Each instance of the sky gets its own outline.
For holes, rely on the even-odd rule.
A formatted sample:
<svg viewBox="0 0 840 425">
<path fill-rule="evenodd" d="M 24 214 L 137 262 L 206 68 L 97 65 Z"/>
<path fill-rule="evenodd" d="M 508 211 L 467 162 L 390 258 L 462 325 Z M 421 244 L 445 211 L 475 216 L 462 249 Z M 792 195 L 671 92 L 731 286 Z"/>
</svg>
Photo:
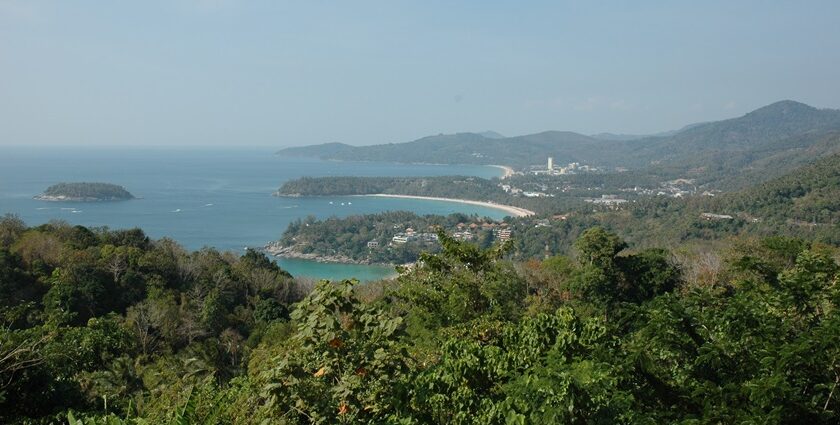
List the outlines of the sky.
<svg viewBox="0 0 840 425">
<path fill-rule="evenodd" d="M 294 146 L 331 142 L 359 145 L 402 142 L 433 134 L 493 130 L 509 136 L 552 130 L 646 134 L 675 129 L 691 123 L 735 117 L 778 100 L 792 99 L 823 108 L 840 108 L 840 1 L 494 1 L 395 1 L 244 1 L 222 0 L 66 1 L 0 0 L 0 146 Z"/>
</svg>

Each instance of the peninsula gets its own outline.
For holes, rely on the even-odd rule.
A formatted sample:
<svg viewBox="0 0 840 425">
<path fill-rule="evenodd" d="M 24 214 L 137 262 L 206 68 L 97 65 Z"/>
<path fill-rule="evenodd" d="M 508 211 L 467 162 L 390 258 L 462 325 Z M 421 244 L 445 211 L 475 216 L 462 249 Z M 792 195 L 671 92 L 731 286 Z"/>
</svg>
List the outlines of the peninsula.
<svg viewBox="0 0 840 425">
<path fill-rule="evenodd" d="M 285 182 L 273 195 L 278 196 L 371 196 L 456 202 L 502 210 L 516 217 L 528 216 L 540 211 L 535 210 L 531 201 L 505 192 L 498 180 L 482 179 L 477 177 L 461 176 L 415 177 L 373 177 L 331 176 L 329 177 L 305 177 Z"/>
<path fill-rule="evenodd" d="M 50 201 L 94 202 L 107 201 L 118 201 L 134 199 L 135 197 L 122 186 L 106 183 L 76 182 L 72 183 L 61 183 L 50 186 L 41 194 L 34 197 L 35 200 Z"/>
<path fill-rule="evenodd" d="M 309 217 L 292 222 L 279 240 L 270 243 L 263 248 L 265 252 L 276 257 L 305 259 L 322 262 L 362 264 L 385 264 L 392 265 L 413 263 L 418 260 L 423 252 L 438 252 L 441 248 L 438 232 L 442 231 L 458 240 L 472 242 L 487 248 L 497 241 L 506 241 L 512 238 L 511 224 L 471 215 L 456 213 L 447 216 L 433 215 L 419 215 L 406 211 L 389 211 L 382 213 L 320 219 Z"/>
</svg>

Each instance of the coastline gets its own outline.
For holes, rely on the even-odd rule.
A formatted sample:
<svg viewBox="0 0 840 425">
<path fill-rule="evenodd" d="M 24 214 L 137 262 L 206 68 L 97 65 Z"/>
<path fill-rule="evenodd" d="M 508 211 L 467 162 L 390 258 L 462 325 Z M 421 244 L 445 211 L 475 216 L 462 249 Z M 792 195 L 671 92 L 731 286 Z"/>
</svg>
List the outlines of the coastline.
<svg viewBox="0 0 840 425">
<path fill-rule="evenodd" d="M 431 200 L 438 201 L 453 202 L 478 206 L 496 209 L 504 211 L 515 217 L 523 217 L 535 215 L 533 211 L 522 208 L 509 205 L 498 204 L 490 202 L 478 201 L 453 198 L 432 197 L 424 196 L 407 195 L 385 194 L 367 194 L 365 195 L 353 195 L 356 196 L 365 196 L 391 198 L 415 199 L 424 200 Z"/>
<path fill-rule="evenodd" d="M 329 255 L 307 254 L 296 251 L 296 246 L 283 246 L 276 242 L 272 242 L 257 250 L 279 259 L 294 260 L 325 264 L 386 267 L 391 269 L 391 272 L 381 278 L 385 280 L 395 279 L 401 275 L 394 269 L 397 267 L 413 267 L 414 263 L 403 264 L 381 263 L 375 263 L 364 261 L 354 260 L 348 257 L 341 255 Z"/>
<path fill-rule="evenodd" d="M 261 250 L 270 255 L 277 257 L 312 261 L 324 263 L 344 264 L 367 265 L 388 265 L 386 264 L 376 264 L 368 262 L 356 260 L 343 255 L 322 255 L 311 253 L 303 253 L 296 250 L 296 246 L 283 246 L 276 243 L 269 243 Z"/>
<path fill-rule="evenodd" d="M 508 166 L 502 165 L 488 165 L 491 167 L 499 168 L 503 170 L 503 175 L 499 178 L 503 180 L 513 176 L 514 172 L 513 168 Z"/>
<path fill-rule="evenodd" d="M 87 197 L 78 197 L 62 195 L 49 195 L 41 194 L 33 197 L 34 200 L 50 202 L 106 202 L 123 201 L 137 199 L 133 197 L 129 198 L 109 198 Z"/>
</svg>

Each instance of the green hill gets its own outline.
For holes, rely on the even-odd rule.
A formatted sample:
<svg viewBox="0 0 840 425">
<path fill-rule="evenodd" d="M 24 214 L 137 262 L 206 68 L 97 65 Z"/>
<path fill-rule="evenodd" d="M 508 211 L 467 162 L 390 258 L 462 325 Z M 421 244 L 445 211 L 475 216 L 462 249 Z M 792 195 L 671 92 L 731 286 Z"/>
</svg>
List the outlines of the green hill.
<svg viewBox="0 0 840 425">
<path fill-rule="evenodd" d="M 731 205 L 734 209 L 752 214 L 763 219 L 772 218 L 815 224 L 832 225 L 840 223 L 840 155 L 832 155 L 780 177 L 739 192 L 728 194 L 721 198 L 720 202 Z"/>
<path fill-rule="evenodd" d="M 37 195 L 34 199 L 49 201 L 80 201 L 84 202 L 93 201 L 113 201 L 134 199 L 133 195 L 121 186 L 107 183 L 100 183 L 79 182 L 75 183 L 61 183 L 50 186 L 41 195 Z"/>
<path fill-rule="evenodd" d="M 779 102 L 760 108 L 741 117 L 697 125 L 669 137 L 639 139 L 628 142 L 625 146 L 634 151 L 634 159 L 638 160 L 648 157 L 657 162 L 684 158 L 703 152 L 734 151 L 752 151 L 771 148 L 784 140 L 797 135 L 812 134 L 840 129 L 840 111 L 827 109 L 822 110 L 800 103 L 788 100 Z"/>
</svg>

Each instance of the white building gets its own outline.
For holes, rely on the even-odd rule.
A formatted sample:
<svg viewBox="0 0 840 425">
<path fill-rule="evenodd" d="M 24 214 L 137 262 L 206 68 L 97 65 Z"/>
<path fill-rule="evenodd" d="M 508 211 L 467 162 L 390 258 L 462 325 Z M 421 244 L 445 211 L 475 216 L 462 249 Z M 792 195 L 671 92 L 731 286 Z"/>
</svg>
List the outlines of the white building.
<svg viewBox="0 0 840 425">
<path fill-rule="evenodd" d="M 734 219 L 734 217 L 730 215 L 721 214 L 707 213 L 702 213 L 700 217 L 706 220 L 730 220 Z"/>
</svg>

